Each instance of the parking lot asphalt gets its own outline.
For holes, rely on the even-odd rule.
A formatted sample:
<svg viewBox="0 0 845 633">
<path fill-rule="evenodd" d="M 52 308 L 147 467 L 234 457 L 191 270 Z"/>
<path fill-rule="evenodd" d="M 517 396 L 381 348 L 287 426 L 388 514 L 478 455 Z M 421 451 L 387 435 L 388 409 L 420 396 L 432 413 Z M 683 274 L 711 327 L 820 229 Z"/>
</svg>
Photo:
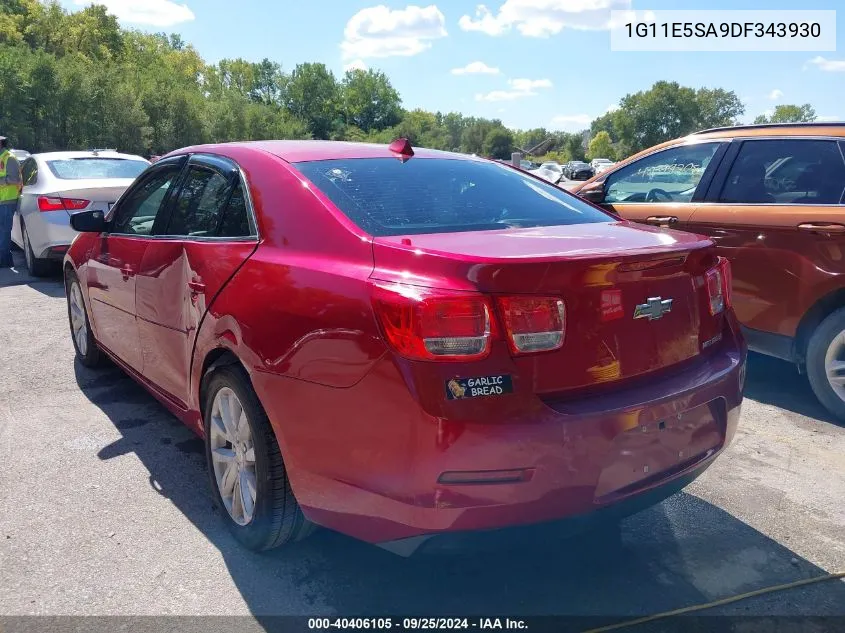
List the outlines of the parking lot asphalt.
<svg viewBox="0 0 845 633">
<path fill-rule="evenodd" d="M 437 616 L 463 614 L 543 615 L 566 614 L 621 616 L 646 615 L 845 569 L 845 426 L 830 419 L 813 398 L 806 380 L 786 363 L 752 355 L 740 429 L 732 446 L 698 481 L 668 501 L 624 521 L 622 550 L 613 550 L 589 536 L 564 541 L 550 531 L 529 543 L 504 541 L 493 551 L 404 558 L 322 529 L 304 541 L 260 556 L 240 549 L 211 506 L 201 442 L 118 368 L 91 371 L 75 363 L 68 331 L 64 290 L 60 279 L 33 280 L 19 269 L 0 271 L 0 615 L 250 615 L 259 617 L 276 614 L 352 616 L 395 613 Z M 845 582 L 833 581 L 747 600 L 713 610 L 715 614 L 802 615 L 845 614 Z"/>
</svg>

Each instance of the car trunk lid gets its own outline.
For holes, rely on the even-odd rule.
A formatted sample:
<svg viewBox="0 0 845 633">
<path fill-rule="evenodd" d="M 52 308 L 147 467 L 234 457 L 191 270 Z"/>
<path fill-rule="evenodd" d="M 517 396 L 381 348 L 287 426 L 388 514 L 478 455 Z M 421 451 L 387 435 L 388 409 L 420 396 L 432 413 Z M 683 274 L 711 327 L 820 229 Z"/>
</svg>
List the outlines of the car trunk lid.
<svg viewBox="0 0 845 633">
<path fill-rule="evenodd" d="M 699 354 L 721 330 L 721 316 L 711 317 L 704 273 L 717 262 L 711 241 L 694 235 L 612 222 L 498 231 L 385 237 L 374 239 L 375 279 L 443 289 L 476 290 L 492 296 L 527 295 L 560 298 L 565 306 L 565 335 L 563 347 L 551 352 L 514 356 L 521 377 L 530 377 L 535 393 L 552 393 L 628 379 L 681 363 Z"/>
<path fill-rule="evenodd" d="M 81 209 L 66 205 L 66 210 L 69 215 L 84 210 L 102 210 L 105 214 L 129 186 L 133 183 L 134 179 L 112 179 L 77 181 L 68 181 L 68 188 L 62 188 L 48 194 L 41 194 L 49 197 L 73 200 L 85 200 L 90 203 Z"/>
</svg>

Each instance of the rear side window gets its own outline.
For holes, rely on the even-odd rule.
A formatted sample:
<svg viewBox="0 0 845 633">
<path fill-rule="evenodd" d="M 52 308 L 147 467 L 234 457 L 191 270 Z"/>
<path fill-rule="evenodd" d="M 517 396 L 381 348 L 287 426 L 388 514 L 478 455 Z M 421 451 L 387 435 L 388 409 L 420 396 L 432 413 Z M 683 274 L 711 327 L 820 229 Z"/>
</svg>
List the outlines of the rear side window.
<svg viewBox="0 0 845 633">
<path fill-rule="evenodd" d="M 343 159 L 299 162 L 295 166 L 360 228 L 374 236 L 383 236 L 430 233 L 447 233 L 576 224 L 614 221 L 610 216 L 553 186 L 498 163 L 444 158 L 413 158 L 405 163 L 393 158 Z"/>
<path fill-rule="evenodd" d="M 135 178 L 147 168 L 150 164 L 139 160 L 103 158 L 74 158 L 72 159 L 52 160 L 46 161 L 49 168 L 56 177 L 60 179 L 74 180 L 83 179 Z"/>
<path fill-rule="evenodd" d="M 189 169 L 185 180 L 176 198 L 165 234 L 177 236 L 191 236 L 200 237 L 215 236 L 218 224 L 228 201 L 232 188 L 230 180 L 218 172 L 204 167 L 193 165 Z"/>
<path fill-rule="evenodd" d="M 721 202 L 760 204 L 841 204 L 845 190 L 845 161 L 836 141 L 817 140 L 785 139 L 781 140 L 753 140 L 744 142 L 731 168 L 719 198 Z"/>
<path fill-rule="evenodd" d="M 27 158 L 22 164 L 21 169 L 22 180 L 24 185 L 36 185 L 38 173 L 37 164 L 35 160 L 31 158 Z"/>
<path fill-rule="evenodd" d="M 249 222 L 247 206 L 242 186 L 239 182 L 231 196 L 224 212 L 218 233 L 219 237 L 241 237 L 250 236 L 252 233 Z"/>
</svg>

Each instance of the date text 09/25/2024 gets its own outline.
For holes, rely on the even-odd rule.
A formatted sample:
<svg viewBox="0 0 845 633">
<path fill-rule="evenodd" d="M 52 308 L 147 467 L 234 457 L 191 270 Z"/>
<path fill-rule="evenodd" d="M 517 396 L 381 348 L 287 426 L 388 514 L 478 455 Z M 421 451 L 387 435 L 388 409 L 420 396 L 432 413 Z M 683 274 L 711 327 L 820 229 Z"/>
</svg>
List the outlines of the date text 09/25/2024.
<svg viewBox="0 0 845 633">
<path fill-rule="evenodd" d="M 423 617 L 395 618 L 386 617 L 382 618 L 308 618 L 308 630 L 407 630 L 447 630 L 451 629 L 460 630 L 523 630 L 528 628 L 525 620 L 506 618 L 427 618 Z"/>
</svg>

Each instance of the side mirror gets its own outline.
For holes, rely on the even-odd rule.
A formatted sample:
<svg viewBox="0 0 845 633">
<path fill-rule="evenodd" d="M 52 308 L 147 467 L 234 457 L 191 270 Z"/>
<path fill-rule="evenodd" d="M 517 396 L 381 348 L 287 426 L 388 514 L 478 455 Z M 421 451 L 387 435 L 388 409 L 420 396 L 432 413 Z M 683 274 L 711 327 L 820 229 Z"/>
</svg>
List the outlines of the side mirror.
<svg viewBox="0 0 845 633">
<path fill-rule="evenodd" d="M 604 203 L 605 199 L 604 183 L 596 182 L 598 183 L 592 183 L 578 192 L 579 196 L 595 204 L 600 204 Z"/>
<path fill-rule="evenodd" d="M 70 225 L 75 231 L 80 232 L 100 233 L 106 230 L 107 225 L 103 211 L 99 210 L 77 212 L 70 216 Z"/>
</svg>

